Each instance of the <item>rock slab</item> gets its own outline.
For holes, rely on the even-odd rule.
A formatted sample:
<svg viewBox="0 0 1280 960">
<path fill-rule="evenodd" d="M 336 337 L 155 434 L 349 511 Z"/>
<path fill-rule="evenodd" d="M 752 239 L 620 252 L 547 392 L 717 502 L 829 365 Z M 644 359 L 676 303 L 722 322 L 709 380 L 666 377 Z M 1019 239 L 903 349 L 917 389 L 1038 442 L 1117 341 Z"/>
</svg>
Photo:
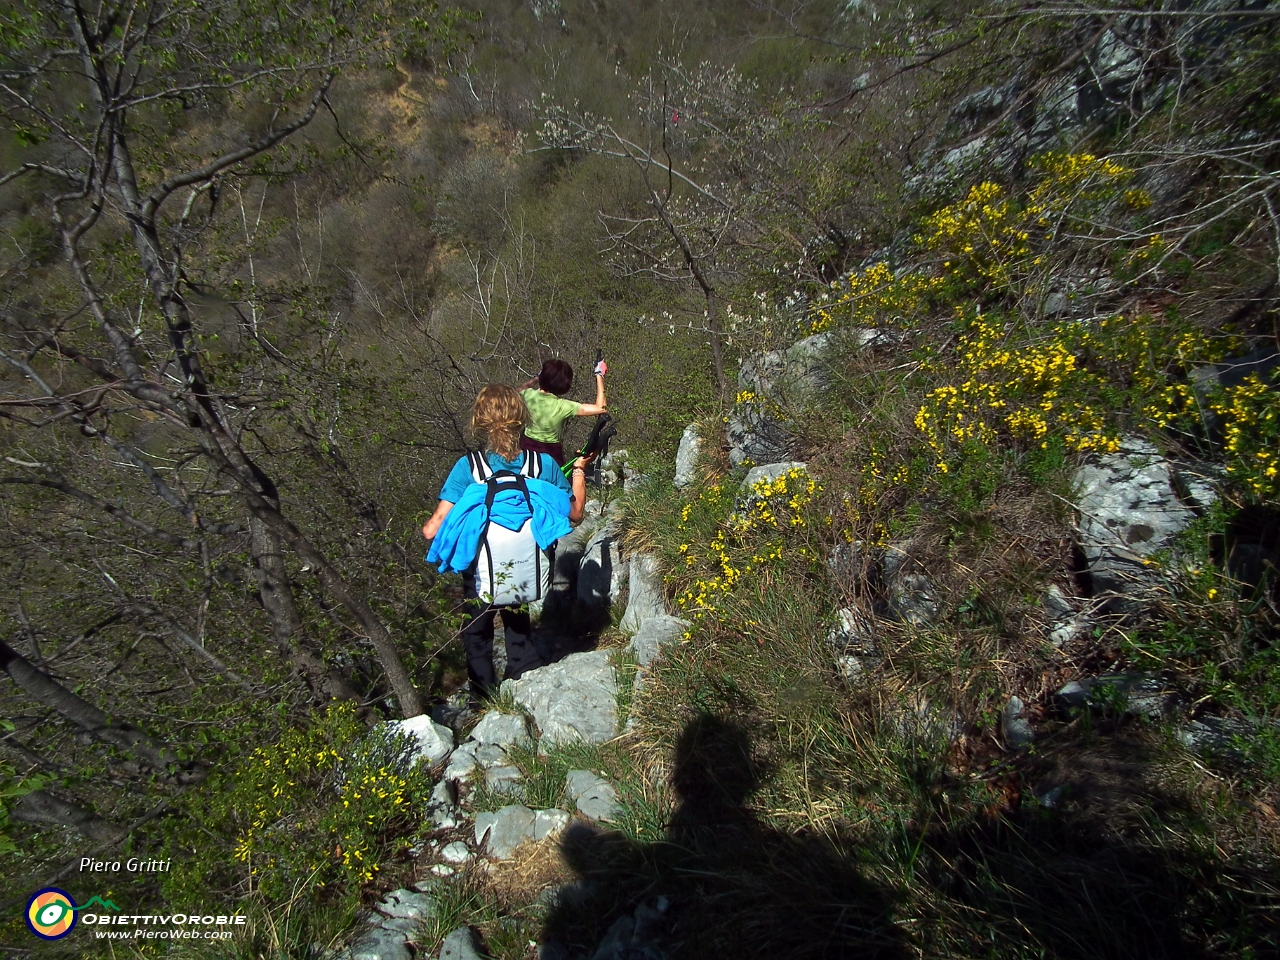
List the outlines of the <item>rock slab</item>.
<svg viewBox="0 0 1280 960">
<path fill-rule="evenodd" d="M 1126 437 L 1117 452 L 1100 456 L 1080 467 L 1075 474 L 1076 506 L 1080 516 L 1080 544 L 1093 584 L 1095 596 L 1108 598 L 1107 607 L 1119 613 L 1135 613 L 1144 606 L 1142 597 L 1160 578 L 1147 561 L 1150 556 L 1165 546 L 1194 519 L 1195 513 L 1177 498 L 1169 463 L 1150 442 L 1138 437 Z"/>
<path fill-rule="evenodd" d="M 660 653 L 663 647 L 680 641 L 691 626 L 690 622 L 679 618 L 665 615 L 649 617 L 643 622 L 628 646 L 641 667 L 647 667 Z"/>
<path fill-rule="evenodd" d="M 619 810 L 616 791 L 608 781 L 586 770 L 570 770 L 566 777 L 567 792 L 574 801 L 580 813 L 591 819 L 606 822 L 616 819 Z"/>
<path fill-rule="evenodd" d="M 522 716 L 502 713 L 498 711 L 488 711 L 471 732 L 471 739 L 482 745 L 495 746 L 505 749 L 512 746 L 529 744 L 530 739 L 525 720 Z"/>
<path fill-rule="evenodd" d="M 620 596 L 627 579 L 627 568 L 621 557 L 617 542 L 617 527 L 611 520 L 594 533 L 584 547 L 579 564 L 577 582 L 577 595 L 580 603 L 590 607 L 598 608 L 607 606 Z"/>
<path fill-rule="evenodd" d="M 764 464 L 753 467 L 747 472 L 742 482 L 742 489 L 749 494 L 753 493 L 756 484 L 762 482 L 771 482 L 792 470 L 808 471 L 806 462 L 790 461 Z"/>
<path fill-rule="evenodd" d="M 471 929 L 465 925 L 455 929 L 446 936 L 442 944 L 438 960 L 484 960 L 476 948 L 474 935 Z"/>
<path fill-rule="evenodd" d="M 475 820 L 475 840 L 478 847 L 487 843 L 488 854 L 498 859 L 509 859 L 521 843 L 534 837 L 535 812 L 524 805 L 512 804 L 493 812 L 477 813 Z"/>
<path fill-rule="evenodd" d="M 678 489 L 683 489 L 693 484 L 697 479 L 697 468 L 701 452 L 702 443 L 696 424 L 690 424 L 685 429 L 682 435 L 677 452 L 675 464 L 674 486 Z"/>
<path fill-rule="evenodd" d="M 413 738 L 414 744 L 413 757 L 415 761 L 421 760 L 431 764 L 438 763 L 450 754 L 454 746 L 453 732 L 447 727 L 435 722 L 426 714 L 398 721 L 385 721 L 374 728 L 386 735 L 404 734 Z"/>
<path fill-rule="evenodd" d="M 623 633 L 632 634 L 639 630 L 643 622 L 652 617 L 663 615 L 667 612 L 662 594 L 661 581 L 656 558 L 646 554 L 632 556 L 629 562 L 628 587 L 628 604 L 619 625 Z"/>
<path fill-rule="evenodd" d="M 511 693 L 516 702 L 532 716 L 541 734 L 542 741 L 553 744 L 583 740 L 590 743 L 602 743 L 616 736 L 618 721 L 616 703 L 617 688 L 616 679 L 607 651 L 597 650 L 569 655 L 559 662 L 530 671 L 517 680 L 505 680 L 501 688 Z"/>
</svg>

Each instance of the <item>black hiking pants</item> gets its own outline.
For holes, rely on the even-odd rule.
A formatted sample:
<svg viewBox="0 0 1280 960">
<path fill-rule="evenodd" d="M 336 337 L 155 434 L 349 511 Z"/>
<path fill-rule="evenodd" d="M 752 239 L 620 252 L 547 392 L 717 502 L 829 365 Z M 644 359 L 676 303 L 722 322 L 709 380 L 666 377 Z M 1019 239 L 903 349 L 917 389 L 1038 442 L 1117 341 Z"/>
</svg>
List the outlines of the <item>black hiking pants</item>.
<svg viewBox="0 0 1280 960">
<path fill-rule="evenodd" d="M 543 665 L 541 658 L 533 642 L 531 620 L 527 608 L 512 606 L 491 606 L 477 599 L 477 583 L 473 573 L 463 573 L 464 596 L 468 598 L 465 611 L 468 618 L 461 631 L 472 693 L 481 698 L 496 693 L 498 683 L 493 659 L 494 623 L 495 614 L 502 612 L 507 658 L 506 678 L 517 679 L 525 672 Z"/>
</svg>

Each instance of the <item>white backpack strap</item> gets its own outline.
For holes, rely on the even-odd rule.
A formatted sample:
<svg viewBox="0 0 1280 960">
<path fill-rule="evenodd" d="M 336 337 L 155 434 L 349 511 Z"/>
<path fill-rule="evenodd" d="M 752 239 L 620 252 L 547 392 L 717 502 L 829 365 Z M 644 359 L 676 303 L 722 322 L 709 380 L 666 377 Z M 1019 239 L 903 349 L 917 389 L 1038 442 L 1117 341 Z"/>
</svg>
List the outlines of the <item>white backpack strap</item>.
<svg viewBox="0 0 1280 960">
<path fill-rule="evenodd" d="M 523 462 L 520 469 L 520 473 L 527 478 L 540 478 L 542 470 L 542 455 L 533 451 L 526 450 Z"/>
<path fill-rule="evenodd" d="M 475 451 L 467 453 L 467 458 L 472 478 L 476 482 L 481 483 L 485 482 L 491 476 L 493 472 L 490 468 L 483 452 Z"/>
</svg>

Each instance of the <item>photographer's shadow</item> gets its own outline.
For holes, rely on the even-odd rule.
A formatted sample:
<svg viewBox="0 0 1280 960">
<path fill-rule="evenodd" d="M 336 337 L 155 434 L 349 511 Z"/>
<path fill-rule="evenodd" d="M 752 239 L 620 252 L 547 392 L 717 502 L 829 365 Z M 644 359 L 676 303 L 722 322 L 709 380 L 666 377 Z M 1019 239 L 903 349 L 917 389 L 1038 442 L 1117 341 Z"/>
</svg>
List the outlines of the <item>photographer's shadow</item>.
<svg viewBox="0 0 1280 960">
<path fill-rule="evenodd" d="M 761 779 L 744 730 L 732 723 L 705 714 L 688 724 L 678 743 L 671 783 L 679 802 L 663 841 L 646 845 L 578 823 L 568 828 L 561 842 L 565 859 L 578 875 L 577 883 L 562 889 L 545 925 L 542 957 L 591 958 L 607 939 L 609 957 L 726 960 L 745 958 L 904 958 L 908 956 L 892 920 L 892 900 L 884 890 L 860 874 L 853 859 L 823 835 L 783 832 L 761 823 L 745 805 Z"/>
</svg>

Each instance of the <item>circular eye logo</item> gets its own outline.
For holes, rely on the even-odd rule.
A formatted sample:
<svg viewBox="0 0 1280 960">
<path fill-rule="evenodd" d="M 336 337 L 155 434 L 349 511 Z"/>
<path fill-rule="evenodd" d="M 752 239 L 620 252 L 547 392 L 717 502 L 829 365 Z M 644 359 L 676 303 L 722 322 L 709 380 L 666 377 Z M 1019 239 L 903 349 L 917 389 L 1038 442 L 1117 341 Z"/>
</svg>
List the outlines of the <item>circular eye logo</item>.
<svg viewBox="0 0 1280 960">
<path fill-rule="evenodd" d="M 77 923 L 76 907 L 70 896 L 62 890 L 54 888 L 44 888 L 33 895 L 29 901 L 26 914 L 28 925 L 35 935 L 47 940 L 56 940 L 68 935 Z"/>
</svg>

